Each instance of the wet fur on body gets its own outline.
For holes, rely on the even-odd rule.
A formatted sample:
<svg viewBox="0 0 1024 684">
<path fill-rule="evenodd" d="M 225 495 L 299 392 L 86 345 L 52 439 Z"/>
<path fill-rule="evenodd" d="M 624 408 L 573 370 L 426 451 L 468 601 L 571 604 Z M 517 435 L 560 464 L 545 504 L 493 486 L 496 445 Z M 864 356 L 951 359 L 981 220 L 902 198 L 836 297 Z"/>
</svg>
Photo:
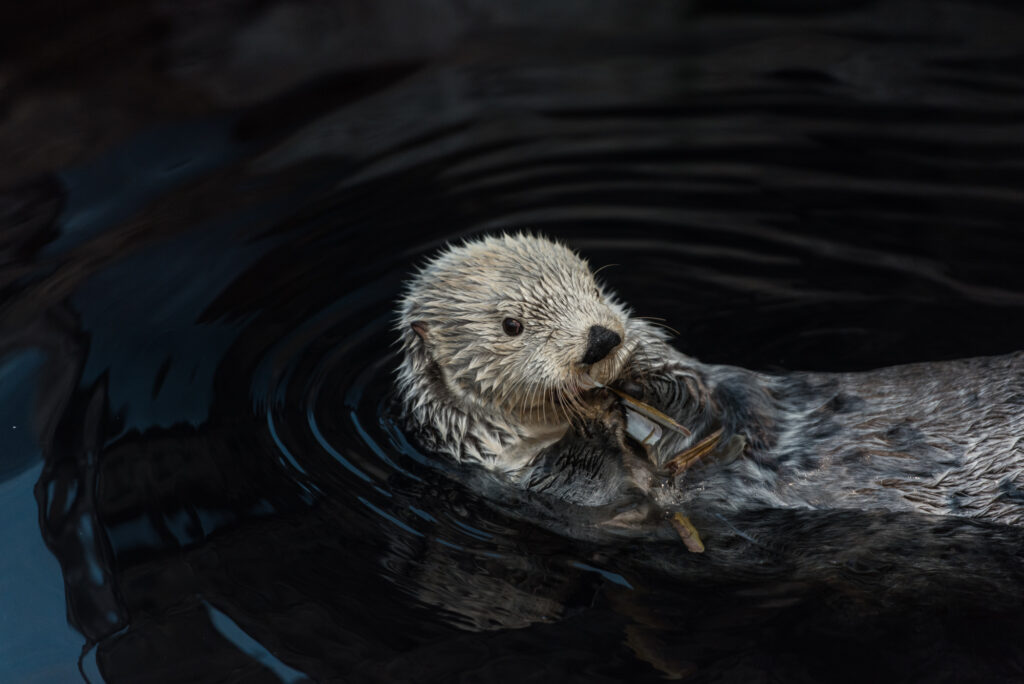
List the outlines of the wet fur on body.
<svg viewBox="0 0 1024 684">
<path fill-rule="evenodd" d="M 1024 353 L 1012 355 L 890 367 L 863 373 L 795 373 L 768 375 L 726 366 L 705 366 L 678 354 L 685 369 L 698 375 L 707 391 L 707 411 L 676 411 L 679 420 L 699 421 L 705 426 L 720 420 L 726 434 L 743 434 L 749 442 L 744 456 L 724 465 L 711 459 L 679 475 L 679 503 L 686 508 L 734 511 L 746 508 L 870 509 L 962 516 L 1021 526 L 1024 520 Z M 657 404 L 669 400 L 672 383 L 650 382 L 646 398 Z"/>
<path fill-rule="evenodd" d="M 477 463 L 528 490 L 601 511 L 627 525 L 648 519 L 653 511 L 680 510 L 695 514 L 734 514 L 752 509 L 875 509 L 968 517 L 1003 524 L 1024 526 L 1024 354 L 902 366 L 861 373 L 758 373 L 735 367 L 703 364 L 670 347 L 660 329 L 634 316 L 594 279 L 586 263 L 565 246 L 538 237 L 518 235 L 487 238 L 450 248 L 428 263 L 411 281 L 401 305 L 398 327 L 404 352 L 397 383 L 410 429 L 425 448 L 463 462 Z M 671 432 L 654 447 L 644 447 L 625 434 L 623 409 L 607 390 L 583 391 L 579 379 L 585 370 L 602 383 L 619 385 L 694 430 L 690 438 Z M 650 464 L 692 445 L 721 426 L 724 441 L 739 434 L 746 444 L 738 458 L 710 457 L 674 476 Z M 623 341 L 606 359 L 587 367 L 580 364 L 592 324 L 616 330 Z M 522 320 L 523 334 L 511 338 L 502 332 L 503 319 Z"/>
</svg>

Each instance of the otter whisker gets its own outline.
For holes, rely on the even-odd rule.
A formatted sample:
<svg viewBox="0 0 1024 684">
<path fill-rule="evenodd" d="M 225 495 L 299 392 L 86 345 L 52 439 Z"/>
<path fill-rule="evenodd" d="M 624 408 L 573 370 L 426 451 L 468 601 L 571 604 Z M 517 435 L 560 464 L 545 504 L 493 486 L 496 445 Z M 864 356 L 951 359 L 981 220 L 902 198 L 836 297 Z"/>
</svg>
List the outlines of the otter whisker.
<svg viewBox="0 0 1024 684">
<path fill-rule="evenodd" d="M 570 412 L 567 408 L 560 393 L 556 393 L 555 397 L 557 401 L 557 405 L 560 409 L 567 422 L 572 423 L 573 421 L 573 417 Z"/>
<path fill-rule="evenodd" d="M 567 407 L 570 414 L 570 422 L 582 422 L 585 418 L 582 408 L 574 399 L 572 396 L 564 393 L 560 393 L 560 399 Z"/>
<path fill-rule="evenodd" d="M 572 408 L 574 413 L 580 420 L 584 420 L 586 416 L 586 408 L 583 403 L 579 387 L 575 380 L 570 380 L 571 384 L 567 385 L 565 389 L 570 390 L 565 395 L 566 400 Z"/>
<path fill-rule="evenodd" d="M 530 400 L 530 391 L 533 387 L 526 385 L 527 379 L 523 377 L 516 382 L 515 387 L 512 391 L 519 395 L 519 401 L 515 413 L 521 416 L 527 416 L 532 407 Z M 521 391 L 524 386 L 526 391 Z"/>
<path fill-rule="evenodd" d="M 535 397 L 535 392 L 525 392 L 523 395 L 523 404 L 519 411 L 521 416 L 523 412 L 528 406 L 529 410 L 528 419 L 535 413 L 535 407 L 533 404 Z M 524 365 L 527 369 L 533 367 L 536 359 L 545 345 L 536 345 L 529 357 L 527 359 Z M 524 385 L 531 379 L 528 373 L 523 373 L 516 383 L 516 391 L 518 392 L 519 388 Z M 531 388 L 535 390 L 539 387 L 535 383 Z M 530 404 L 525 403 L 527 399 L 530 399 Z"/>
<path fill-rule="evenodd" d="M 537 397 L 538 388 L 535 384 L 529 391 L 527 395 L 529 399 L 528 407 L 529 411 L 528 418 L 533 418 L 536 413 L 537 407 L 536 397 Z"/>
<path fill-rule="evenodd" d="M 556 387 L 552 389 L 551 394 L 552 399 L 551 404 L 553 409 L 559 406 L 565 406 L 564 401 L 564 395 L 562 389 Z"/>
<path fill-rule="evenodd" d="M 511 408 L 513 413 L 519 415 L 523 415 L 527 407 L 527 392 L 521 391 L 526 383 L 525 376 L 517 380 L 506 387 L 503 401 L 510 397 L 514 400 Z"/>
<path fill-rule="evenodd" d="M 575 422 L 581 419 L 579 408 L 574 402 L 572 398 L 567 394 L 563 392 L 558 392 L 559 403 L 566 408 L 570 422 Z"/>
<path fill-rule="evenodd" d="M 572 411 L 567 405 L 566 399 L 563 395 L 563 392 L 557 388 L 553 390 L 553 397 L 556 405 L 562 412 L 568 422 L 572 423 Z"/>
<path fill-rule="evenodd" d="M 637 316 L 635 318 L 646 320 L 651 324 L 665 329 L 673 333 L 677 336 L 681 336 L 680 332 L 663 321 L 667 319 L 651 317 Z"/>
<path fill-rule="evenodd" d="M 540 414 L 540 418 L 542 422 L 547 423 L 548 419 L 548 415 L 547 415 L 549 407 L 554 411 L 556 407 L 553 403 L 553 399 L 548 389 L 546 388 L 539 393 L 538 409 Z"/>
</svg>

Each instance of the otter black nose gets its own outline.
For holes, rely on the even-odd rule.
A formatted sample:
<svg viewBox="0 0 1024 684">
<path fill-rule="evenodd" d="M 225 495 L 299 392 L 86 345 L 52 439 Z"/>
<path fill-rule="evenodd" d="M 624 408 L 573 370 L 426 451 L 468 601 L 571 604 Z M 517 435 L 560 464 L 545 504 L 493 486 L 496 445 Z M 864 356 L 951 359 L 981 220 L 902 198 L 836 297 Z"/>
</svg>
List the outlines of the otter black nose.
<svg viewBox="0 0 1024 684">
<path fill-rule="evenodd" d="M 621 337 L 615 332 L 603 327 L 594 325 L 589 329 L 587 349 L 581 363 L 588 364 L 593 364 L 603 359 L 617 346 L 621 343 Z"/>
</svg>

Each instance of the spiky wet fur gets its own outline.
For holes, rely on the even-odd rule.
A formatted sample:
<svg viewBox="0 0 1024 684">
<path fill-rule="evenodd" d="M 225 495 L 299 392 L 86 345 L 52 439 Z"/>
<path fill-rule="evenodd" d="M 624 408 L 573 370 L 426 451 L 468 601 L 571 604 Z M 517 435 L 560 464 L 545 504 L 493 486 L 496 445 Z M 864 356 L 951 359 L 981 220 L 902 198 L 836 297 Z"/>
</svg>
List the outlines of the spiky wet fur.
<svg viewBox="0 0 1024 684">
<path fill-rule="evenodd" d="M 964 516 L 1024 526 L 1024 354 L 897 367 L 862 373 L 830 374 L 809 373 L 765 374 L 734 367 L 705 365 L 673 349 L 650 323 L 633 317 L 611 293 L 595 284 L 586 262 L 562 245 L 530 235 L 504 235 L 449 247 L 414 276 L 402 301 L 398 325 L 404 356 L 397 383 L 410 421 L 426 449 L 516 475 L 522 484 L 582 505 L 607 506 L 638 488 L 661 509 L 728 513 L 765 508 L 878 509 Z M 601 383 L 630 383 L 632 393 L 693 429 L 692 437 L 670 434 L 649 451 L 671 454 L 690 446 L 721 426 L 726 441 L 737 435 L 745 445 L 740 458 L 722 462 L 712 458 L 678 475 L 672 488 L 659 475 L 620 465 L 637 446 L 614 430 L 602 431 L 608 415 L 591 414 L 577 383 L 586 330 L 595 323 L 614 328 L 624 337 L 620 349 L 590 370 Z M 523 318 L 525 334 L 509 339 L 500 328 L 506 316 Z M 426 327 L 424 339 L 413 331 L 414 321 Z"/>
</svg>

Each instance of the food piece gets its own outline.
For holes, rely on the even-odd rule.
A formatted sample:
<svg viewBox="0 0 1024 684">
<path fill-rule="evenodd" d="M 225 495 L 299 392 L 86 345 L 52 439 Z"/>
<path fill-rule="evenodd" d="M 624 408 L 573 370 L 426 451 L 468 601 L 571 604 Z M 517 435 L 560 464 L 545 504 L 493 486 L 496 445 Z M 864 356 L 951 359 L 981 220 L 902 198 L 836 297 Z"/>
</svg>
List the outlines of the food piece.
<svg viewBox="0 0 1024 684">
<path fill-rule="evenodd" d="M 667 461 L 665 465 L 673 474 L 677 474 L 687 468 L 700 458 L 714 451 L 719 445 L 723 432 L 722 428 L 719 428 L 703 439 L 686 449 L 680 452 Z"/>
<path fill-rule="evenodd" d="M 682 514 L 677 512 L 672 515 L 670 522 L 681 538 L 689 551 L 695 553 L 703 553 L 705 549 L 704 545 L 695 527 L 688 518 Z"/>
<path fill-rule="evenodd" d="M 662 430 L 660 426 L 639 413 L 628 408 L 626 409 L 627 427 L 627 433 L 642 444 L 644 446 L 652 446 L 658 443 L 662 436 Z"/>
</svg>

